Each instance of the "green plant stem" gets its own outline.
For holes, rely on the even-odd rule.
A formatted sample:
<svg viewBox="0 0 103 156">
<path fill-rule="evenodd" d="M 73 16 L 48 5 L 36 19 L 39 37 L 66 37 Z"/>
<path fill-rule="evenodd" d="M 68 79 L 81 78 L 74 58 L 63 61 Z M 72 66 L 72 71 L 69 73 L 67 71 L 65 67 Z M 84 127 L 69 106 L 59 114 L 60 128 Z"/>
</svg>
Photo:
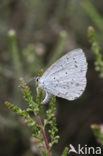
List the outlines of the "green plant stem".
<svg viewBox="0 0 103 156">
<path fill-rule="evenodd" d="M 100 15 L 95 7 L 90 0 L 85 0 L 83 1 L 82 1 L 81 5 L 85 11 L 86 13 L 94 23 L 99 30 L 103 33 L 103 19 L 101 15 Z"/>
<path fill-rule="evenodd" d="M 65 147 L 64 152 L 63 150 L 62 156 L 67 156 L 69 148 L 67 147 Z"/>
<path fill-rule="evenodd" d="M 96 38 L 96 34 L 94 28 L 91 26 L 89 26 L 88 29 L 88 38 L 91 45 L 92 50 L 96 57 L 95 62 L 95 70 L 100 72 L 100 74 L 99 74 L 102 79 L 103 77 L 103 57 L 101 53 L 100 54 L 100 50 L 98 42 Z"/>
<path fill-rule="evenodd" d="M 9 47 L 10 55 L 14 70 L 13 76 L 14 80 L 14 88 L 13 92 L 14 96 L 14 101 L 17 101 L 18 99 L 18 103 L 21 102 L 20 99 L 20 93 L 18 89 L 17 90 L 18 79 L 23 73 L 22 64 L 20 60 L 19 52 L 16 39 L 16 32 L 13 30 L 9 30 L 8 35 L 9 43 Z"/>
<path fill-rule="evenodd" d="M 65 41 L 67 37 L 67 35 L 66 31 L 61 31 L 59 35 L 58 40 L 54 53 L 53 57 L 49 60 L 49 63 L 47 67 L 48 67 L 59 58 L 62 54 L 64 46 Z"/>
<path fill-rule="evenodd" d="M 8 33 L 9 43 L 9 47 L 12 60 L 12 61 L 16 75 L 16 80 L 18 80 L 18 79 L 22 74 L 23 73 L 22 69 L 22 65 L 20 61 L 20 58 L 18 49 L 16 39 L 16 32 L 14 30 L 10 30 Z"/>
<path fill-rule="evenodd" d="M 101 130 L 103 125 L 92 124 L 91 127 L 92 130 L 95 136 L 98 140 L 102 147 L 103 147 L 103 135 L 102 130 Z"/>
</svg>

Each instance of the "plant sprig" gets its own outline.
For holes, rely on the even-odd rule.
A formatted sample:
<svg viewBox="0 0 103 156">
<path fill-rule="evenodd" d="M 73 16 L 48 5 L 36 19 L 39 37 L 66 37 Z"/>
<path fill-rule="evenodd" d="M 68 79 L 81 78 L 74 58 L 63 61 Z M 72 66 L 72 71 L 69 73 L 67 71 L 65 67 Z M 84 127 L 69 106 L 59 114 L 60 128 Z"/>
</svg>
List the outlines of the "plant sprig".
<svg viewBox="0 0 103 156">
<path fill-rule="evenodd" d="M 53 96 L 50 103 L 49 108 L 46 112 L 46 119 L 43 119 L 43 123 L 41 120 L 40 112 L 43 107 L 41 107 L 42 93 L 43 92 L 40 88 L 38 91 L 37 97 L 36 98 L 36 102 L 34 102 L 33 97 L 31 94 L 30 88 L 27 86 L 23 78 L 20 78 L 19 83 L 21 84 L 19 85 L 22 91 L 24 98 L 29 105 L 29 106 L 26 110 L 22 110 L 22 109 L 14 105 L 9 102 L 5 102 L 8 108 L 14 112 L 16 112 L 19 116 L 24 118 L 25 123 L 30 127 L 32 127 L 33 135 L 33 137 L 37 140 L 38 144 L 38 147 L 40 151 L 41 155 L 46 156 L 51 156 L 51 150 L 52 146 L 56 143 L 58 143 L 59 136 L 55 134 L 58 132 L 58 131 L 56 123 L 55 112 L 56 108 L 55 107 L 55 96 Z M 50 141 L 49 143 L 46 134 L 45 129 L 48 124 L 49 124 L 49 129 L 48 131 L 50 135 Z M 28 111 L 32 111 L 34 113 L 35 117 L 35 121 L 33 120 L 31 116 L 30 116 Z"/>
<path fill-rule="evenodd" d="M 95 70 L 100 72 L 100 74 L 99 74 L 102 79 L 103 77 L 103 56 L 101 54 L 98 42 L 96 38 L 96 36 L 94 28 L 91 26 L 88 28 L 88 35 L 89 41 L 91 45 L 92 50 L 96 57 L 95 64 Z"/>
<path fill-rule="evenodd" d="M 92 124 L 91 127 L 92 130 L 95 136 L 98 140 L 102 147 L 103 147 L 103 132 L 102 131 L 103 125 Z"/>
<path fill-rule="evenodd" d="M 56 110 L 55 105 L 55 96 L 53 95 L 51 100 L 49 108 L 46 112 L 47 120 L 48 122 L 46 123 L 50 125 L 49 133 L 51 138 L 51 142 L 49 144 L 51 148 L 53 146 L 53 144 L 58 143 L 59 136 L 55 134 L 59 131 L 58 130 L 56 125 L 55 110 Z"/>
</svg>

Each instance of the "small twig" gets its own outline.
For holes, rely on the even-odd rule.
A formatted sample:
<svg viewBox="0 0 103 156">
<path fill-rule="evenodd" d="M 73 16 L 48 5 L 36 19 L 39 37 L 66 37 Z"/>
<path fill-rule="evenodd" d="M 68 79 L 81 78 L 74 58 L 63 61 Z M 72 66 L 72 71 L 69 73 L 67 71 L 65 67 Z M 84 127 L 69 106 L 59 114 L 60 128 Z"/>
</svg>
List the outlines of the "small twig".
<svg viewBox="0 0 103 156">
<path fill-rule="evenodd" d="M 38 123 L 41 128 L 41 132 L 46 146 L 46 149 L 49 153 L 50 148 L 48 144 L 47 138 L 45 132 L 44 127 L 41 121 L 40 117 L 37 117 L 37 119 Z M 50 154 L 47 156 L 52 156 Z"/>
</svg>

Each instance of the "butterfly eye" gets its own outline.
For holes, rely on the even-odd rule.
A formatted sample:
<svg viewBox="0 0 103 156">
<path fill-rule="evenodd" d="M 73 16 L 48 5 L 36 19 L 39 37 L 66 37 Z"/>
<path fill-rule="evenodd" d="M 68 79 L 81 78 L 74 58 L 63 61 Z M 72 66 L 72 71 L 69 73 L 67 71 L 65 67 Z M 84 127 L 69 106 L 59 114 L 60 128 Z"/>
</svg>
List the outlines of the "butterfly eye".
<svg viewBox="0 0 103 156">
<path fill-rule="evenodd" d="M 39 77 L 36 78 L 36 83 L 40 82 L 39 81 Z"/>
</svg>

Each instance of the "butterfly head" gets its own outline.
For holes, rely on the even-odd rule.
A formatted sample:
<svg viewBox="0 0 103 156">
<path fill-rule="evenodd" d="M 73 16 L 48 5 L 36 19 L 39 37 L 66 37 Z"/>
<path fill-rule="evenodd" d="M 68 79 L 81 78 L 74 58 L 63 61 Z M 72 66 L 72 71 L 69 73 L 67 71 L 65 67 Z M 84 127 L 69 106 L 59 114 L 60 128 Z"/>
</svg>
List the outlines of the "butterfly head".
<svg viewBox="0 0 103 156">
<path fill-rule="evenodd" d="M 40 77 L 35 77 L 37 78 L 33 78 L 35 79 L 35 83 L 38 84 L 39 82 Z"/>
</svg>

